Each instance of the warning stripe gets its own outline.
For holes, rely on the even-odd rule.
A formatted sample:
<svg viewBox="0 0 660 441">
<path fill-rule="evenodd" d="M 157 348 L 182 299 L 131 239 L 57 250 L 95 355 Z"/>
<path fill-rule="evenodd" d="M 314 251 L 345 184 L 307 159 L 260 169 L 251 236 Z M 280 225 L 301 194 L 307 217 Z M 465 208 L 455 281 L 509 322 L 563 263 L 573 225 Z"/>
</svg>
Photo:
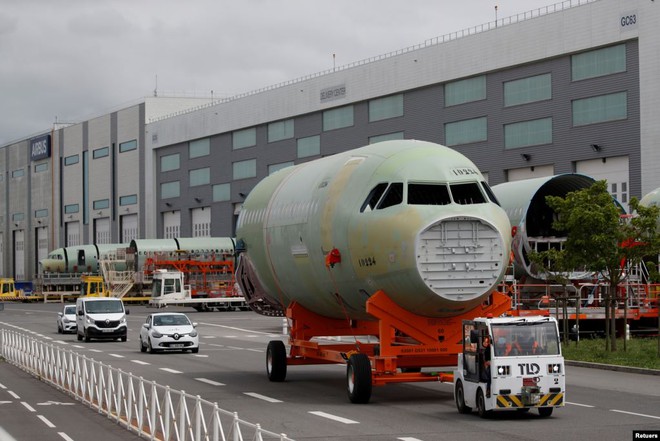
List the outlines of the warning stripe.
<svg viewBox="0 0 660 441">
<path fill-rule="evenodd" d="M 519 408 L 526 407 L 523 402 L 522 395 L 497 395 L 496 406 L 499 408 Z M 563 393 L 553 393 L 544 395 L 541 397 L 539 403 L 532 407 L 560 406 L 564 406 L 563 400 L 564 396 Z"/>
</svg>

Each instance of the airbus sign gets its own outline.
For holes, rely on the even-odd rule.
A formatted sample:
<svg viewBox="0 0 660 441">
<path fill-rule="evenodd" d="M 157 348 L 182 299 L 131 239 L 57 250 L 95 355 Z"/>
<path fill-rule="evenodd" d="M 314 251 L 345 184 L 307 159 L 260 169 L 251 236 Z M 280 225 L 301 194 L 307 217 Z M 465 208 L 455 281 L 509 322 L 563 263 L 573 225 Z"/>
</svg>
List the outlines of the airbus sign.
<svg viewBox="0 0 660 441">
<path fill-rule="evenodd" d="M 30 143 L 30 155 L 31 161 L 41 160 L 42 159 L 49 158 L 51 155 L 51 135 L 47 134 L 31 140 Z"/>
</svg>

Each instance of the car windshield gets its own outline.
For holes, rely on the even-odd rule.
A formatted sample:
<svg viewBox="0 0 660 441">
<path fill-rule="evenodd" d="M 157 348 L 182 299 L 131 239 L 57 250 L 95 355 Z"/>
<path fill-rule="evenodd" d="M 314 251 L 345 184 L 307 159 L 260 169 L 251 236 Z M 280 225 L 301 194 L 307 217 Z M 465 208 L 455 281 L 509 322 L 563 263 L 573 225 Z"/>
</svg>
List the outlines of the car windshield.
<svg viewBox="0 0 660 441">
<path fill-rule="evenodd" d="M 175 326 L 190 325 L 190 321 L 186 316 L 180 315 L 164 315 L 160 316 L 155 316 L 153 320 L 153 326 Z"/>
<path fill-rule="evenodd" d="M 494 354 L 498 357 L 505 356 L 546 355 L 558 355 L 560 354 L 557 330 L 554 322 L 536 322 L 528 323 L 492 324 Z"/>
<path fill-rule="evenodd" d="M 64 314 L 67 315 L 75 315 L 75 306 L 66 306 L 64 310 Z"/>
<path fill-rule="evenodd" d="M 98 300 L 100 301 L 86 302 L 86 309 L 88 313 L 123 313 L 123 306 L 121 301 L 113 300 Z"/>
</svg>

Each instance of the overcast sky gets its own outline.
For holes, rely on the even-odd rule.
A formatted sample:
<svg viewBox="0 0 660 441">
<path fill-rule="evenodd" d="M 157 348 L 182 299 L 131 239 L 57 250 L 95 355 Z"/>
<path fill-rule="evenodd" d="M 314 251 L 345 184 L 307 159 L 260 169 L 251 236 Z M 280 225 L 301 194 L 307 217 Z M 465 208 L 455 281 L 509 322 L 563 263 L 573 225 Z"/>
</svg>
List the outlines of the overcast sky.
<svg viewBox="0 0 660 441">
<path fill-rule="evenodd" d="M 556 0 L 234 0 L 0 0 L 0 146 L 52 128 L 54 122 L 79 122 L 134 104 L 154 92 L 157 83 L 159 95 L 204 96 L 225 97 L 293 79 L 349 63 L 422 43 L 428 39 L 493 21 L 526 12 L 554 4 Z"/>
</svg>

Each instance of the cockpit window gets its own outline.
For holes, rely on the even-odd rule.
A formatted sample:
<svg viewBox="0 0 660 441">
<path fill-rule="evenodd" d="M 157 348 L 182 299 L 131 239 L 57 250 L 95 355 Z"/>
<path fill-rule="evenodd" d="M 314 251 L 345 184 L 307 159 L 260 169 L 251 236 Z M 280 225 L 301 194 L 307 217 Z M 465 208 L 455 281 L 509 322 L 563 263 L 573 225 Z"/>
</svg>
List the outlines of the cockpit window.
<svg viewBox="0 0 660 441">
<path fill-rule="evenodd" d="M 478 183 L 474 182 L 472 183 L 459 183 L 450 185 L 452 196 L 455 203 L 463 205 L 485 203 L 487 202 L 484 195 L 481 191 Z"/>
<path fill-rule="evenodd" d="M 388 185 L 387 183 L 380 183 L 373 188 L 369 194 L 367 198 L 361 207 L 360 212 L 371 211 L 375 208 L 377 204 Z"/>
<path fill-rule="evenodd" d="M 446 184 L 411 184 L 408 185 L 408 204 L 415 205 L 446 205 L 451 203 L 451 200 L 448 188 Z"/>
<path fill-rule="evenodd" d="M 403 183 L 392 183 L 388 188 L 385 194 L 379 204 L 378 203 L 377 209 L 383 209 L 392 206 L 400 204 L 403 202 Z"/>
<path fill-rule="evenodd" d="M 486 182 L 482 181 L 481 183 L 488 196 L 489 199 L 494 203 L 500 206 L 501 206 L 495 195 L 492 191 L 492 190 Z"/>
</svg>

